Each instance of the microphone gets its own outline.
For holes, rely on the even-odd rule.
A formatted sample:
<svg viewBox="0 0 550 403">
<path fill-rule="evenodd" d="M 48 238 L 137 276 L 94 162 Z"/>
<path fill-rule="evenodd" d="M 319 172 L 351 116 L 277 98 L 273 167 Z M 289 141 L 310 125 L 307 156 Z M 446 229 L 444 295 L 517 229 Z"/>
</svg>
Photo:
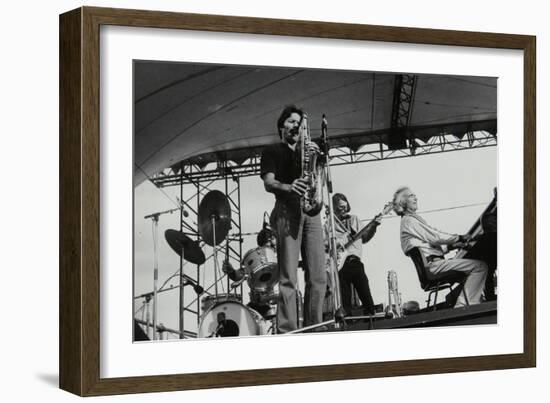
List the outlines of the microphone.
<svg viewBox="0 0 550 403">
<path fill-rule="evenodd" d="M 223 312 L 219 312 L 217 315 L 217 320 L 218 324 L 222 324 L 220 323 L 225 322 L 226 318 L 225 313 Z"/>
<path fill-rule="evenodd" d="M 263 220 L 263 224 L 262 226 L 263 230 L 272 231 L 272 229 L 269 223 L 269 214 L 266 212 L 264 212 Z M 267 216 L 267 220 L 266 218 Z"/>
<path fill-rule="evenodd" d="M 327 132 L 328 132 L 327 128 L 328 126 L 326 116 L 325 114 L 322 115 L 321 134 L 321 147 L 320 147 L 325 155 L 328 155 L 329 149 L 328 135 Z"/>
<path fill-rule="evenodd" d="M 226 317 L 224 312 L 219 312 L 217 315 L 217 319 L 218 325 L 215 331 L 215 336 L 218 337 L 221 335 L 224 330 L 224 326 L 226 321 Z"/>
<path fill-rule="evenodd" d="M 204 288 L 194 280 L 188 276 L 184 274 L 181 276 L 184 280 L 184 285 L 191 285 L 198 296 L 204 293 Z"/>
<path fill-rule="evenodd" d="M 204 288 L 201 286 L 197 284 L 195 284 L 194 286 L 193 284 L 193 288 L 197 295 L 200 295 L 204 293 Z"/>
</svg>

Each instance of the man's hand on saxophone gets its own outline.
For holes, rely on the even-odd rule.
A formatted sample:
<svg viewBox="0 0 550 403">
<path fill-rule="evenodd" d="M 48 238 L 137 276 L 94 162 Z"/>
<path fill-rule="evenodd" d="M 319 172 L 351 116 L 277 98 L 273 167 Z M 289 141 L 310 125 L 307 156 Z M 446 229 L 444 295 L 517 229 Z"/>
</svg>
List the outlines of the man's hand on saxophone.
<svg viewBox="0 0 550 403">
<path fill-rule="evenodd" d="M 290 186 L 291 186 L 291 192 L 297 193 L 299 196 L 303 196 L 306 192 L 307 188 L 307 180 L 303 178 L 298 178 L 294 180 Z"/>
<path fill-rule="evenodd" d="M 311 153 L 316 152 L 320 154 L 321 152 L 321 150 L 318 144 L 312 141 L 308 143 L 306 147 L 307 148 L 306 151 Z"/>
</svg>

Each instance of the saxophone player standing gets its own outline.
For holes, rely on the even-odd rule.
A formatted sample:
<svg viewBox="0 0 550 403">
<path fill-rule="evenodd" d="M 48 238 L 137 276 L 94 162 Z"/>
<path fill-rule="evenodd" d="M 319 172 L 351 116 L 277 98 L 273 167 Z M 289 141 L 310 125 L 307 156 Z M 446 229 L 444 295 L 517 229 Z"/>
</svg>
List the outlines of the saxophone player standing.
<svg viewBox="0 0 550 403">
<path fill-rule="evenodd" d="M 302 134 L 300 129 L 305 113 L 292 104 L 283 110 L 277 122 L 277 129 L 281 142 L 265 148 L 261 158 L 261 176 L 266 191 L 275 194 L 275 206 L 270 217 L 271 225 L 277 235 L 277 254 L 280 274 L 279 285 L 279 295 L 277 309 L 277 333 L 286 333 L 298 329 L 298 316 L 297 303 L 298 299 L 297 280 L 298 259 L 301 252 L 305 275 L 304 316 L 304 327 L 322 322 L 322 310 L 326 289 L 326 275 L 324 265 L 323 236 L 320 213 L 311 216 L 302 212 L 300 198 L 306 193 L 307 183 L 302 177 L 299 145 Z M 304 146 L 311 152 L 319 152 L 319 147 L 314 143 L 310 142 Z"/>
</svg>

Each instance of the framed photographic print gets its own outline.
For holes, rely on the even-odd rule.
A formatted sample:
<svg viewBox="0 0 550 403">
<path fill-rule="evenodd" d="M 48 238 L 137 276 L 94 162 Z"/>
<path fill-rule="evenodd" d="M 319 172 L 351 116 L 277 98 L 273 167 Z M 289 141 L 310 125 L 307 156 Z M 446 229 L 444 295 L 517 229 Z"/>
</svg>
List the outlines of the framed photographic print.
<svg viewBox="0 0 550 403">
<path fill-rule="evenodd" d="M 535 365 L 535 37 L 528 36 L 83 7 L 60 16 L 60 387 L 84 396 L 527 367 Z"/>
</svg>

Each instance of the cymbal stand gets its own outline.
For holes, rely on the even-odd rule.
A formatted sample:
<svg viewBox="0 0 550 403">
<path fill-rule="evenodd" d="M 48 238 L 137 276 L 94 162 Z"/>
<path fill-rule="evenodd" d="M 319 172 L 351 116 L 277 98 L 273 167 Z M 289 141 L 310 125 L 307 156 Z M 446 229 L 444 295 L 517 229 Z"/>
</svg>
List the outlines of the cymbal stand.
<svg viewBox="0 0 550 403">
<path fill-rule="evenodd" d="M 157 330 L 157 305 L 158 277 L 158 226 L 159 216 L 163 214 L 171 213 L 175 211 L 179 211 L 179 208 L 176 208 L 168 210 L 151 214 L 144 217 L 146 219 L 151 218 L 153 225 L 153 237 L 154 259 L 154 267 L 153 280 L 154 284 L 153 299 L 153 340 L 157 339 L 156 328 Z"/>
<path fill-rule="evenodd" d="M 212 244 L 213 244 L 214 266 L 214 277 L 215 291 L 216 299 L 218 296 L 218 263 L 216 243 L 216 226 L 215 228 L 216 215 L 212 213 L 211 217 L 212 223 L 213 236 L 213 240 Z"/>
<path fill-rule="evenodd" d="M 147 336 L 149 336 L 150 324 L 150 303 L 151 297 L 150 295 L 145 298 L 145 302 L 144 302 L 146 309 L 146 332 Z M 153 328 L 153 332 L 154 334 L 154 330 Z"/>
<path fill-rule="evenodd" d="M 178 323 L 180 335 L 180 338 L 184 338 L 182 336 L 184 332 L 184 312 L 185 314 L 184 305 L 184 277 L 183 263 L 185 260 L 185 253 L 184 248 L 181 248 L 181 253 L 179 275 L 179 284 L 178 307 L 179 315 L 178 319 L 179 323 Z"/>
</svg>

